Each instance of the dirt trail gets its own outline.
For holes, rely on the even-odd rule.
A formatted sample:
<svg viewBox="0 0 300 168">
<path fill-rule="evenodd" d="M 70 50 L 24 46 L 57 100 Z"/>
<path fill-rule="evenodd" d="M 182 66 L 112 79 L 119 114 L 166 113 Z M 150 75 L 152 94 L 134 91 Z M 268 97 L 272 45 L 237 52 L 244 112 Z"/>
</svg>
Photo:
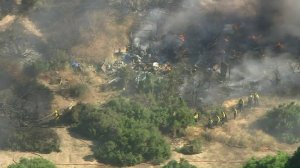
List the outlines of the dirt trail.
<svg viewBox="0 0 300 168">
<path fill-rule="evenodd" d="M 300 143 L 291 145 L 278 142 L 278 141 L 271 136 L 258 129 L 253 128 L 254 123 L 266 113 L 270 109 L 282 103 L 287 103 L 296 100 L 290 99 L 284 99 L 276 97 L 272 98 L 266 97 L 261 99 L 261 106 L 256 108 L 246 110 L 244 114 L 240 114 L 237 120 L 231 120 L 223 126 L 207 131 L 205 134 L 211 136 L 213 140 L 209 143 L 205 143 L 203 152 L 196 155 L 183 155 L 173 151 L 172 159 L 179 160 L 180 158 L 184 158 L 198 167 L 207 168 L 215 168 L 219 167 L 226 168 L 239 168 L 246 161 L 253 156 L 258 157 L 262 157 L 271 154 L 276 154 L 276 152 L 280 150 L 292 154 L 300 145 Z M 237 99 L 225 101 L 224 104 L 229 106 L 237 103 Z M 205 130 L 199 129 L 194 130 L 200 135 Z M 230 119 L 233 116 L 229 116 Z"/>
</svg>

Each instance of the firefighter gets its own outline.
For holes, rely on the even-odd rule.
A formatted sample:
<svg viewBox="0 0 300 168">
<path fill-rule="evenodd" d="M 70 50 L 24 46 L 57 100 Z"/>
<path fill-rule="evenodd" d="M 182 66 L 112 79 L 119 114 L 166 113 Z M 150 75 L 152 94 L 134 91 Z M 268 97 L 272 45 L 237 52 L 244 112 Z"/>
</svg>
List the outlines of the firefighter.
<svg viewBox="0 0 300 168">
<path fill-rule="evenodd" d="M 236 108 L 233 108 L 233 113 L 234 111 L 233 115 L 234 113 L 234 121 L 237 117 L 237 114 L 238 112 Z"/>
<path fill-rule="evenodd" d="M 238 109 L 240 113 L 243 112 L 244 106 L 244 101 L 241 97 L 241 99 L 239 99 L 237 106 Z"/>
<path fill-rule="evenodd" d="M 215 125 L 218 126 L 220 124 L 221 120 L 221 118 L 217 115 L 216 114 L 216 119 L 218 120 L 215 121 Z"/>
<path fill-rule="evenodd" d="M 253 94 L 250 94 L 248 98 L 248 100 L 247 104 L 249 108 L 252 108 L 254 103 L 254 98 Z"/>
<path fill-rule="evenodd" d="M 227 115 L 223 110 L 222 113 L 222 118 L 221 119 L 223 125 L 226 121 L 227 123 Z"/>
<path fill-rule="evenodd" d="M 208 122 L 208 128 L 211 128 L 212 130 L 214 122 L 211 116 L 210 115 Z"/>
<path fill-rule="evenodd" d="M 259 96 L 257 92 L 256 91 L 253 95 L 255 96 L 253 96 L 254 98 L 254 104 L 255 106 L 259 106 Z"/>
<path fill-rule="evenodd" d="M 55 110 L 54 112 L 54 116 L 56 120 L 60 118 L 61 115 L 58 110 Z"/>
<path fill-rule="evenodd" d="M 194 118 L 195 122 L 198 122 L 199 116 L 200 115 L 196 112 L 195 114 L 194 112 Z"/>
</svg>

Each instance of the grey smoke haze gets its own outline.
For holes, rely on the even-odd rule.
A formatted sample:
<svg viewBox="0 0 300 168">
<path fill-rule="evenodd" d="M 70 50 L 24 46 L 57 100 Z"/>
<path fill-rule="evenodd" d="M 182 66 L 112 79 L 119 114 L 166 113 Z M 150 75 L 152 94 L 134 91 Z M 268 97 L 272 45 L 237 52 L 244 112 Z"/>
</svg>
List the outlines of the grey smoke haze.
<svg viewBox="0 0 300 168">
<path fill-rule="evenodd" d="M 231 80 L 228 84 L 214 86 L 203 91 L 197 91 L 198 97 L 202 97 L 204 102 L 212 102 L 217 98 L 224 94 L 223 86 L 228 85 L 236 89 L 231 96 L 237 96 L 244 95 L 249 93 L 249 83 L 254 82 L 259 83 L 259 90 L 263 92 L 273 92 L 276 90 L 286 90 L 287 93 L 300 84 L 299 74 L 294 72 L 291 68 L 291 62 L 298 62 L 300 50 L 299 46 L 300 22 L 299 18 L 300 14 L 300 2 L 296 0 L 230 0 L 221 0 L 217 1 L 213 0 L 184 0 L 180 8 L 175 11 L 168 11 L 154 10 L 144 19 L 148 26 L 142 26 L 135 36 L 140 45 L 145 46 L 150 46 L 152 35 L 149 30 L 157 32 L 159 37 L 164 36 L 161 40 L 155 41 L 154 43 L 158 50 L 171 46 L 174 48 L 178 45 L 176 36 L 182 33 L 186 35 L 186 40 L 185 45 L 189 51 L 191 59 L 193 63 L 200 63 L 209 67 L 219 63 L 223 60 L 232 57 L 232 50 L 239 50 L 238 56 L 243 58 L 241 62 L 232 63 Z M 203 74 L 197 74 L 189 79 L 185 78 L 183 86 L 180 89 L 181 95 L 186 94 L 186 98 L 190 98 L 191 93 L 194 92 L 195 86 L 202 85 L 206 87 L 207 84 L 199 81 L 204 80 Z M 232 37 L 232 24 L 239 24 L 240 31 L 238 36 Z M 281 41 L 284 46 L 284 50 L 279 53 L 274 51 L 275 45 Z M 280 78 L 280 83 L 275 86 L 275 78 L 277 71 Z M 257 36 L 257 41 L 253 42 L 247 38 L 253 35 Z M 224 41 L 227 37 L 231 37 L 228 42 Z M 175 57 L 174 52 L 169 52 L 171 56 Z M 253 50 L 253 48 L 259 48 L 259 52 Z M 264 59 L 260 60 L 256 59 L 257 56 Z"/>
</svg>

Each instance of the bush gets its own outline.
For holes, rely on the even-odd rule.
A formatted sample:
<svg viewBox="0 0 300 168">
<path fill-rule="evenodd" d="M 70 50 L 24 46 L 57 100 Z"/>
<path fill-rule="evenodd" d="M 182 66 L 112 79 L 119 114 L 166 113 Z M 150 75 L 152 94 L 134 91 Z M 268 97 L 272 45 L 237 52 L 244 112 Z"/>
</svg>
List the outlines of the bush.
<svg viewBox="0 0 300 168">
<path fill-rule="evenodd" d="M 197 154 L 201 153 L 202 149 L 202 142 L 200 138 L 196 138 L 198 139 L 195 139 L 191 141 L 187 144 L 183 146 L 184 147 L 178 149 L 177 151 L 184 154 L 189 155 Z"/>
<path fill-rule="evenodd" d="M 97 140 L 96 148 L 94 150 L 94 154 L 96 158 L 104 162 L 120 166 L 125 166 L 134 165 L 145 161 L 149 161 L 153 163 L 159 163 L 169 158 L 170 154 L 170 147 L 164 139 L 156 127 L 150 122 L 150 111 L 139 104 L 134 102 L 131 102 L 125 99 L 117 99 L 109 102 L 101 108 L 93 106 L 81 104 L 74 107 L 73 109 L 74 113 L 78 113 L 78 121 L 74 118 L 75 124 L 73 130 L 80 134 L 92 139 Z"/>
<path fill-rule="evenodd" d="M 74 98 L 82 97 L 83 96 L 87 93 L 88 89 L 88 86 L 85 84 L 78 84 L 70 86 L 70 89 L 69 87 L 68 92 L 69 96 L 73 97 Z"/>
<path fill-rule="evenodd" d="M 21 126 L 31 125 L 32 124 L 43 118 L 48 115 L 51 109 L 51 104 L 54 97 L 53 93 L 48 88 L 43 85 L 40 84 L 35 81 L 29 81 L 31 82 L 17 83 L 13 90 L 14 95 L 10 101 L 9 99 L 8 105 L 12 107 L 8 112 L 7 112 L 10 118 L 16 122 Z"/>
<path fill-rule="evenodd" d="M 48 128 L 24 128 L 22 129 L 18 129 L 13 132 L 9 137 L 7 141 L 7 145 L 6 145 L 9 149 L 13 150 L 29 152 L 52 153 L 50 152 L 56 151 L 54 152 L 59 152 L 59 147 L 60 143 L 58 135 L 52 130 Z"/>
<path fill-rule="evenodd" d="M 41 73 L 48 71 L 50 66 L 48 62 L 43 60 L 38 60 L 34 62 L 29 64 L 24 67 L 24 72 L 27 76 L 31 77 L 35 77 Z"/>
<path fill-rule="evenodd" d="M 53 53 L 55 54 L 49 59 L 49 66 L 50 70 L 61 70 L 65 69 L 69 64 L 70 66 L 71 59 L 72 58 L 68 55 L 66 51 L 61 50 L 57 50 Z"/>
<path fill-rule="evenodd" d="M 83 104 L 79 104 L 72 108 L 72 110 L 64 114 L 61 119 L 63 122 L 72 124 L 73 126 L 72 130 L 86 137 L 97 141 L 96 147 L 94 153 L 97 159 L 114 165 L 123 166 L 133 165 L 147 161 L 154 163 L 159 163 L 169 158 L 170 154 L 170 148 L 159 131 L 158 129 L 177 132 L 184 129 L 189 125 L 194 122 L 193 114 L 184 103 L 177 98 L 169 98 L 166 104 L 162 103 L 152 103 L 146 106 L 145 106 L 137 101 L 133 101 L 123 98 L 119 98 L 110 101 L 102 106 L 100 107 Z M 198 153 L 202 145 L 197 141 L 193 141 L 191 153 Z"/>
<path fill-rule="evenodd" d="M 259 125 L 261 126 L 263 130 L 273 135 L 280 140 L 284 142 L 291 143 L 299 142 L 300 138 L 300 130 L 299 132 L 300 124 L 300 106 L 295 104 L 293 101 L 292 103 L 279 105 L 278 107 L 273 109 L 269 111 L 263 119 L 259 121 Z"/>
<path fill-rule="evenodd" d="M 45 159 L 41 158 L 35 158 L 31 159 L 21 158 L 19 162 L 19 163 L 12 164 L 7 167 L 10 168 L 56 168 L 56 166 L 51 162 Z"/>
<path fill-rule="evenodd" d="M 130 67 L 132 66 L 127 66 L 120 68 L 117 72 L 117 76 L 118 76 L 122 79 L 119 82 L 121 88 L 129 89 L 128 88 L 128 86 L 134 86 L 135 84 L 135 80 L 134 82 L 136 74 L 134 70 Z"/>
<path fill-rule="evenodd" d="M 179 164 L 177 161 L 173 160 L 169 162 L 167 162 L 169 163 L 161 168 L 197 168 L 196 166 L 192 165 L 187 161 L 183 159 L 180 159 L 180 160 Z"/>
<path fill-rule="evenodd" d="M 243 167 L 244 168 L 286 168 L 286 164 L 289 158 L 288 154 L 281 152 L 280 152 L 275 156 L 267 156 L 261 159 L 259 159 L 253 158 L 248 161 Z"/>
<path fill-rule="evenodd" d="M 170 148 L 169 146 L 160 134 L 156 129 L 144 127 L 144 129 L 141 124 L 134 123 L 132 120 L 133 123 L 129 125 L 134 127 L 132 128 L 124 128 L 121 132 L 117 134 L 115 138 L 107 141 L 103 144 L 98 145 L 95 152 L 95 156 L 102 161 L 121 166 L 128 166 L 137 164 L 146 161 L 150 161 L 155 164 L 160 163 L 165 160 L 169 158 L 170 154 Z"/>
</svg>

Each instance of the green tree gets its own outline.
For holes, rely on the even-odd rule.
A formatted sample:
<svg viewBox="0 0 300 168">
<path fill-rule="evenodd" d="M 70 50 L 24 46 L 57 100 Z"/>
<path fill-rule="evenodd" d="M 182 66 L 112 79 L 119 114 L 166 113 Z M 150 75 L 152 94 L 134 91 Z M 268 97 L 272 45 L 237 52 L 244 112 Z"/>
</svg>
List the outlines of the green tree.
<svg viewBox="0 0 300 168">
<path fill-rule="evenodd" d="M 7 167 L 10 168 L 56 168 L 56 166 L 51 162 L 42 158 L 35 158 L 31 159 L 21 158 L 19 162 L 19 163 L 12 164 Z"/>
<path fill-rule="evenodd" d="M 159 163 L 169 158 L 170 156 L 170 147 L 154 124 L 150 121 L 151 111 L 140 104 L 123 98 L 119 98 L 111 101 L 104 105 L 100 108 L 82 104 L 74 107 L 73 110 L 79 113 L 76 120 L 74 130 L 82 135 L 98 141 L 93 152 L 97 159 L 110 164 L 121 166 L 125 166 L 134 165 L 146 161 L 154 163 Z M 70 116 L 75 116 L 73 115 L 67 114 Z"/>
</svg>

